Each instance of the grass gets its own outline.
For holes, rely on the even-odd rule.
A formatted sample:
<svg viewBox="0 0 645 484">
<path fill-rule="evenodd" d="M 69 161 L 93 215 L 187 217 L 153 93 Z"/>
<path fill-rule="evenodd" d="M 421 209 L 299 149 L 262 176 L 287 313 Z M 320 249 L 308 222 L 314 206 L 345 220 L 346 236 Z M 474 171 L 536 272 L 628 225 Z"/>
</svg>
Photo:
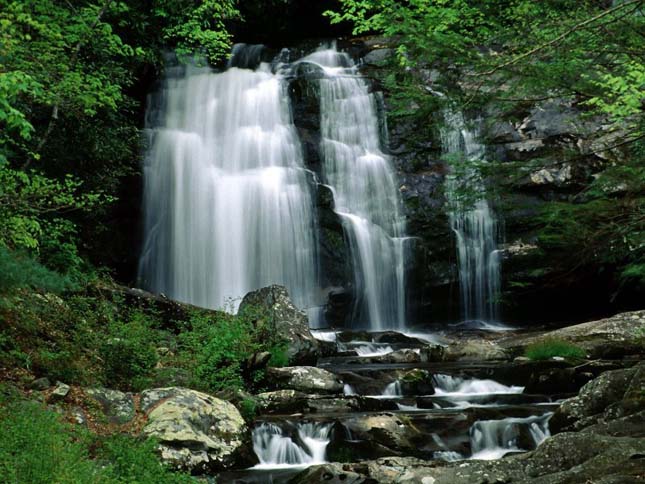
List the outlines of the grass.
<svg viewBox="0 0 645 484">
<path fill-rule="evenodd" d="M 156 455 L 156 442 L 152 440 L 142 440 L 126 435 L 114 435 L 107 437 L 99 437 L 78 426 L 67 424 L 56 412 L 49 410 L 42 404 L 22 400 L 5 385 L 0 385 L 0 482 L 10 484 L 41 484 L 58 483 L 81 484 L 113 484 L 122 483 L 155 484 L 159 483 L 180 484 L 195 482 L 188 474 L 175 472 L 162 464 Z"/>
<path fill-rule="evenodd" d="M 530 345 L 525 350 L 525 356 L 532 360 L 547 360 L 554 357 L 573 358 L 585 358 L 586 354 L 585 350 L 575 345 L 563 340 L 555 339 L 546 339 Z"/>
</svg>

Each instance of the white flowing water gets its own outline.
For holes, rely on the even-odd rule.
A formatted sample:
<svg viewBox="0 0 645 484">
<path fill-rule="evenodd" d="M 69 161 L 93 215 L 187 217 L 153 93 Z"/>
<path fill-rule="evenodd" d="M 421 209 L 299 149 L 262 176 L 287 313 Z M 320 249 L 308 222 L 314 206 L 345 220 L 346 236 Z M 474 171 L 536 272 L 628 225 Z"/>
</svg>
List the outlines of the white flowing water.
<svg viewBox="0 0 645 484">
<path fill-rule="evenodd" d="M 405 223 L 402 213 L 397 181 L 390 158 L 382 152 L 382 134 L 380 129 L 376 99 L 369 91 L 367 83 L 359 76 L 356 66 L 348 55 L 331 48 L 317 51 L 298 62 L 313 64 L 321 68 L 320 95 L 323 177 L 330 186 L 334 195 L 335 211 L 342 217 L 351 247 L 356 297 L 353 324 L 376 330 L 404 328 L 406 315 L 405 286 Z"/>
<path fill-rule="evenodd" d="M 485 187 L 480 175 L 471 165 L 484 160 L 485 148 L 478 141 L 478 133 L 468 128 L 462 114 L 458 112 L 446 111 L 444 116 L 446 125 L 441 134 L 443 150 L 445 154 L 461 158 L 465 165 L 458 175 L 449 175 L 446 180 L 446 194 L 450 207 L 449 215 L 452 229 L 456 236 L 462 312 L 465 320 L 497 321 L 499 315 L 497 301 L 500 289 L 500 264 L 498 246 L 498 228 L 495 216 L 485 196 Z"/>
<path fill-rule="evenodd" d="M 386 398 L 394 398 L 399 397 L 403 395 L 402 390 L 401 381 L 397 380 L 386 386 L 382 393 L 381 397 Z"/>
<path fill-rule="evenodd" d="M 343 394 L 346 395 L 355 395 L 357 394 L 353 387 L 352 386 L 348 384 L 344 384 L 343 390 Z"/>
<path fill-rule="evenodd" d="M 477 395 L 500 394 L 515 394 L 523 392 L 524 387 L 516 386 L 506 386 L 493 380 L 467 379 L 441 374 L 435 374 L 433 379 L 435 390 L 435 395 L 444 396 L 458 396 Z"/>
<path fill-rule="evenodd" d="M 532 441 L 533 447 L 537 446 L 550 435 L 548 421 L 552 414 L 547 414 L 540 416 L 533 416 L 526 418 L 509 418 L 498 420 L 476 421 L 470 429 L 471 459 L 489 460 L 498 459 L 510 452 L 517 452 L 530 449 L 520 448 L 520 433 L 525 430 Z"/>
<path fill-rule="evenodd" d="M 308 179 L 311 175 L 304 169 L 300 143 L 292 122 L 286 86 L 281 76 L 272 73 L 268 64 L 263 63 L 255 70 L 232 67 L 219 74 L 207 68 L 190 67 L 170 69 L 157 103 L 150 103 L 147 116 L 148 122 L 149 147 L 144 164 L 144 239 L 139 275 L 143 287 L 178 300 L 204 307 L 235 310 L 241 297 L 250 291 L 272 284 L 285 285 L 297 306 L 314 307 L 317 289 L 316 249 L 313 208 Z M 241 55 L 247 51 L 239 47 L 234 53 Z M 260 57 L 256 51 L 246 57 Z"/>
<path fill-rule="evenodd" d="M 330 441 L 329 435 L 332 428 L 332 424 L 312 423 L 297 424 L 297 432 L 299 440 L 303 445 L 298 445 L 292 438 L 285 434 L 282 428 L 272 423 L 263 423 L 253 429 L 252 433 L 253 449 L 260 462 L 255 469 L 271 469 L 320 464 L 326 462 L 326 449 Z"/>
<path fill-rule="evenodd" d="M 391 353 L 394 351 L 392 347 L 388 345 L 387 346 L 377 345 L 370 343 L 365 343 L 358 346 L 354 349 L 358 356 L 362 357 L 366 357 L 381 356 Z"/>
</svg>

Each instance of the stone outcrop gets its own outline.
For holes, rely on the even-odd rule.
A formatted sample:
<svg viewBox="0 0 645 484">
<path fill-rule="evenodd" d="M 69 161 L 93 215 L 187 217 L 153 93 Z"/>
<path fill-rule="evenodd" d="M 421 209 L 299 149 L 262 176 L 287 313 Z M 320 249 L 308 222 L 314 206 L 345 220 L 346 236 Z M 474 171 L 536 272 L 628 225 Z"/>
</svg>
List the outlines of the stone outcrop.
<svg viewBox="0 0 645 484">
<path fill-rule="evenodd" d="M 295 367 L 269 368 L 267 372 L 267 376 L 271 385 L 283 389 L 289 389 L 307 393 L 342 393 L 343 389 L 343 382 L 332 373 L 316 367 L 300 366 Z"/>
<path fill-rule="evenodd" d="M 243 461 L 247 434 L 247 427 L 239 411 L 230 403 L 197 391 L 177 387 L 149 390 L 142 393 L 142 408 L 148 409 L 148 422 L 142 433 L 155 438 L 160 442 L 160 451 L 162 459 L 171 465 L 194 472 L 204 472 L 228 468 Z"/>
<path fill-rule="evenodd" d="M 262 324 L 268 324 L 273 332 L 287 340 L 288 344 L 287 352 L 290 364 L 315 364 L 320 352 L 320 345 L 310 332 L 308 319 L 305 313 L 294 306 L 286 289 L 282 286 L 272 285 L 247 294 L 243 299 L 239 308 L 240 313 L 251 307 L 259 309 L 267 318 L 267 322 L 262 320 Z"/>
<path fill-rule="evenodd" d="M 512 337 L 500 343 L 506 348 L 516 354 L 522 353 L 523 349 L 532 344 L 551 339 L 565 341 L 580 347 L 586 351 L 590 358 L 621 358 L 627 355 L 645 355 L 645 348 L 643 332 L 645 327 L 645 311 L 634 311 L 618 314 L 612 317 L 571 326 L 533 336 L 526 336 Z"/>
</svg>

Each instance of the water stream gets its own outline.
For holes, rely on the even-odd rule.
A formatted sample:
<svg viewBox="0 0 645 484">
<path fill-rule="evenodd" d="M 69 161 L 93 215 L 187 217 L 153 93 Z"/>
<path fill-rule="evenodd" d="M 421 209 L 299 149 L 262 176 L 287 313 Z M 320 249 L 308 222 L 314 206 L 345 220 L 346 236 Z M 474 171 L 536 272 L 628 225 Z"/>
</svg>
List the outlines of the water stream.
<svg viewBox="0 0 645 484">
<path fill-rule="evenodd" d="M 453 157 L 460 163 L 446 179 L 446 194 L 450 207 L 449 212 L 451 227 L 456 236 L 462 315 L 465 321 L 476 321 L 493 322 L 498 320 L 498 300 L 500 288 L 500 263 L 498 247 L 499 230 L 496 217 L 486 198 L 484 183 L 480 174 L 472 165 L 484 161 L 485 148 L 478 140 L 477 130 L 469 128 L 461 112 L 445 111 L 444 116 L 446 125 L 441 134 L 444 153 Z"/>
</svg>

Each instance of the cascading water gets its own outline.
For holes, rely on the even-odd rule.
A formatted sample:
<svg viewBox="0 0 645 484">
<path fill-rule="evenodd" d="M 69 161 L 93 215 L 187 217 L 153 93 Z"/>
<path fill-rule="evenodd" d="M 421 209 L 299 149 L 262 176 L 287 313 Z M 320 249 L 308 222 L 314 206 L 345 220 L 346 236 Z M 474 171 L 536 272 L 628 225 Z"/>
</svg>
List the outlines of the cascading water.
<svg viewBox="0 0 645 484">
<path fill-rule="evenodd" d="M 401 383 L 398 379 L 386 386 L 382 393 L 382 397 L 390 398 L 394 398 L 399 397 L 403 395 Z"/>
<path fill-rule="evenodd" d="M 498 317 L 497 301 L 500 288 L 500 264 L 498 248 L 498 230 L 496 218 L 485 196 L 485 187 L 480 176 L 468 163 L 479 162 L 483 160 L 485 152 L 484 146 L 477 141 L 478 134 L 467 127 L 463 116 L 460 112 L 446 111 L 445 116 L 446 127 L 442 131 L 441 135 L 444 154 L 462 157 L 467 164 L 458 178 L 453 174 L 448 176 L 446 182 L 446 194 L 450 207 L 449 215 L 452 229 L 456 235 L 459 269 L 460 290 L 463 316 L 466 321 L 496 321 Z M 465 196 L 460 192 L 466 192 Z"/>
<path fill-rule="evenodd" d="M 471 458 L 485 460 L 499 459 L 509 452 L 528 450 L 520 448 L 520 439 L 521 433 L 524 429 L 535 448 L 550 435 L 548 421 L 552 414 L 539 415 L 526 418 L 509 418 L 498 420 L 476 421 L 470 429 L 470 438 L 472 454 Z"/>
<path fill-rule="evenodd" d="M 329 434 L 333 425 L 327 424 L 306 422 L 297 425 L 297 434 L 302 446 L 297 444 L 290 436 L 286 435 L 282 428 L 272 423 L 263 423 L 253 429 L 252 435 L 253 448 L 260 462 L 255 468 L 274 468 L 320 464 L 325 462 L 326 448 L 330 441 Z"/>
<path fill-rule="evenodd" d="M 342 217 L 351 246 L 357 302 L 352 322 L 358 326 L 366 326 L 373 330 L 404 328 L 406 313 L 405 288 L 405 224 L 401 210 L 396 178 L 389 159 L 381 150 L 381 136 L 376 101 L 348 55 L 332 48 L 318 50 L 299 62 L 314 64 L 322 70 L 323 77 L 320 81 L 320 94 L 323 176 L 332 189 L 336 212 Z"/>
<path fill-rule="evenodd" d="M 304 169 L 301 148 L 292 120 L 285 85 L 280 75 L 273 74 L 265 62 L 255 69 L 229 67 L 225 72 L 216 73 L 207 68 L 192 67 L 169 69 L 157 107 L 152 103 L 148 111 L 150 146 L 144 163 L 144 181 L 145 236 L 139 274 L 143 286 L 178 300 L 205 307 L 235 309 L 238 299 L 248 292 L 270 284 L 285 284 L 297 306 L 311 307 L 317 289 L 316 244 L 308 172 Z M 258 46 L 237 46 L 230 65 L 248 66 L 259 54 Z"/>
<path fill-rule="evenodd" d="M 493 380 L 467 379 L 441 374 L 437 374 L 433 376 L 433 381 L 435 389 L 435 395 L 455 396 L 472 395 L 506 394 L 517 393 L 522 393 L 525 387 L 503 385 Z"/>
</svg>

